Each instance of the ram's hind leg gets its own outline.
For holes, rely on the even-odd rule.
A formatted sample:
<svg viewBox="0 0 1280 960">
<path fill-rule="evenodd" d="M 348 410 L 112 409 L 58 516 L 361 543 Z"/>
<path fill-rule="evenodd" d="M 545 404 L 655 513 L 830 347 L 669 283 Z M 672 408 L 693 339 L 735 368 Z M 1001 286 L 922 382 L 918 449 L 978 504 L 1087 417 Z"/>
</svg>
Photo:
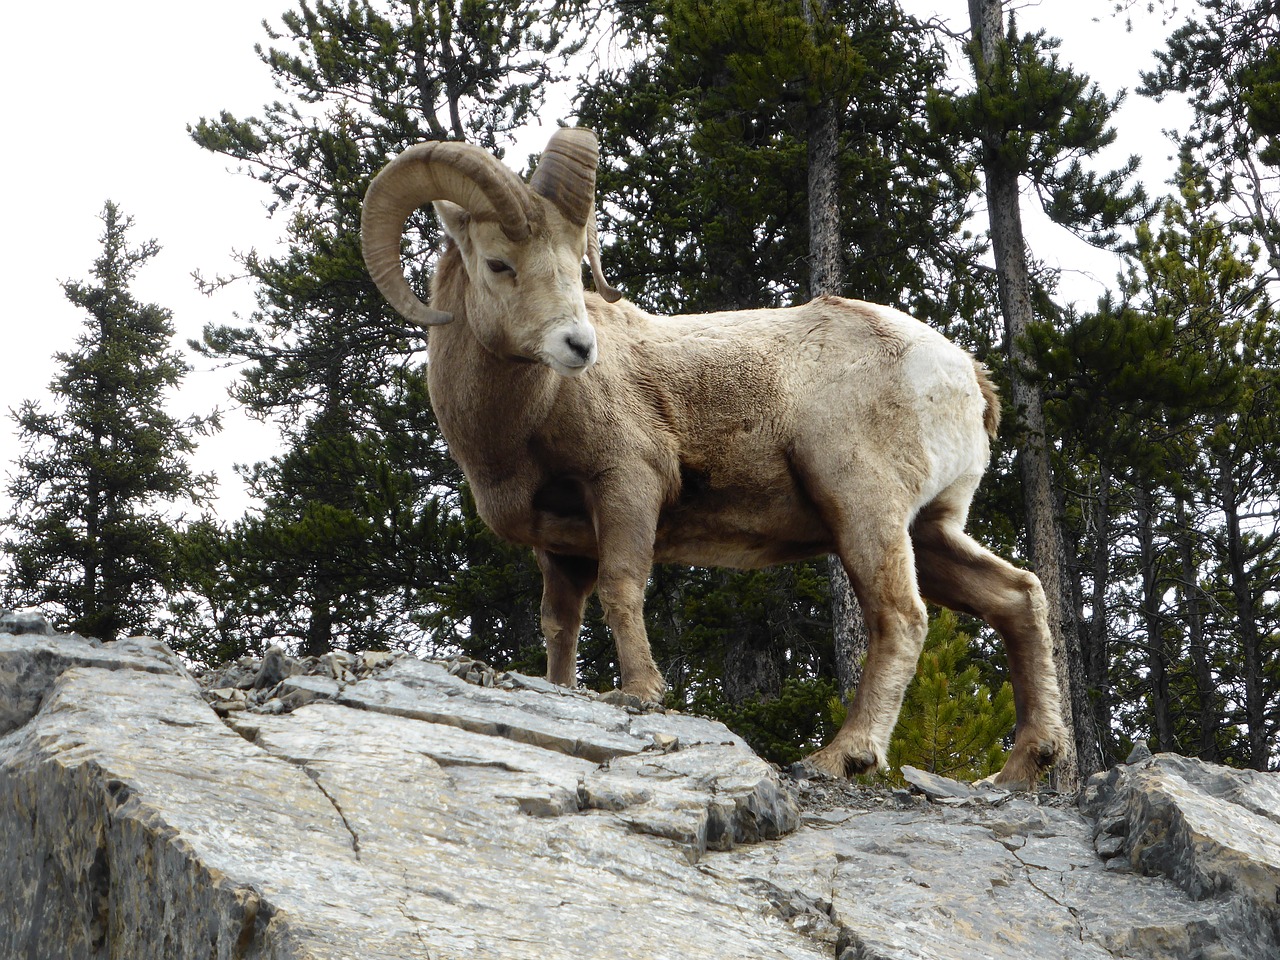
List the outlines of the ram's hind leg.
<svg viewBox="0 0 1280 960">
<path fill-rule="evenodd" d="M 995 783 L 1011 789 L 1031 789 L 1042 770 L 1050 766 L 1058 756 L 1068 736 L 1062 717 L 1043 589 L 1035 574 L 1016 568 L 983 548 L 963 531 L 963 517 L 954 510 L 935 504 L 925 510 L 912 527 L 920 589 L 925 598 L 944 606 L 982 618 L 1000 634 L 1006 644 L 1017 718 L 1014 747 Z"/>
<path fill-rule="evenodd" d="M 914 673 L 927 629 L 927 614 L 916 589 L 912 545 L 903 524 L 875 527 L 865 523 L 840 537 L 840 555 L 868 622 L 869 645 L 861 680 L 844 722 L 832 742 L 809 758 L 811 762 L 835 776 L 849 776 L 886 766 L 890 738 L 897 721 L 906 689 Z"/>
<path fill-rule="evenodd" d="M 596 584 L 598 562 L 590 558 L 559 555 L 536 549 L 535 554 L 543 575 L 543 593 L 541 609 L 541 622 L 548 649 L 548 679 L 563 686 L 576 686 L 576 651 L 585 602 Z"/>
</svg>

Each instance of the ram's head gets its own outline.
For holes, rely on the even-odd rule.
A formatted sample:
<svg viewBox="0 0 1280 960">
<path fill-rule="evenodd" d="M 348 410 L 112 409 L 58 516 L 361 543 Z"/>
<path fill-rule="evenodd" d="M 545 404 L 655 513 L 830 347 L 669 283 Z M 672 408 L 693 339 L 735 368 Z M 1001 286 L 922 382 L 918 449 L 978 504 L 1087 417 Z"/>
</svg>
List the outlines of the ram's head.
<svg viewBox="0 0 1280 960">
<path fill-rule="evenodd" d="M 466 296 L 468 322 L 482 344 L 497 355 L 540 361 L 566 377 L 586 371 L 597 359 L 596 335 L 586 310 L 580 269 L 584 254 L 589 259 L 598 291 L 612 302 L 621 296 L 605 283 L 600 268 L 594 197 L 598 150 L 593 132 L 577 128 L 556 131 L 528 185 L 480 147 L 456 142 L 428 142 L 407 149 L 387 165 L 370 184 L 362 213 L 362 241 L 365 260 L 377 287 L 400 314 L 425 327 L 452 322 L 452 315 L 422 304 L 406 281 L 400 259 L 400 243 L 406 219 L 418 207 L 432 202 L 445 230 L 457 245 L 468 282 Z"/>
</svg>

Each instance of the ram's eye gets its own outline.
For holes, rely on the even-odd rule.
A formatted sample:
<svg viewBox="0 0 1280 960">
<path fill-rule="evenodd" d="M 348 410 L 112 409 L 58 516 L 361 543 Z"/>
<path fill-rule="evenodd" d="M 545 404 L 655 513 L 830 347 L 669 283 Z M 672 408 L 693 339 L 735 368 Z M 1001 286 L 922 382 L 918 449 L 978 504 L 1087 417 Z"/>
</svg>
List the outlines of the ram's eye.
<svg viewBox="0 0 1280 960">
<path fill-rule="evenodd" d="M 514 274 L 514 268 L 505 262 L 499 259 L 490 258 L 486 260 L 486 264 L 491 271 L 496 274 Z"/>
</svg>

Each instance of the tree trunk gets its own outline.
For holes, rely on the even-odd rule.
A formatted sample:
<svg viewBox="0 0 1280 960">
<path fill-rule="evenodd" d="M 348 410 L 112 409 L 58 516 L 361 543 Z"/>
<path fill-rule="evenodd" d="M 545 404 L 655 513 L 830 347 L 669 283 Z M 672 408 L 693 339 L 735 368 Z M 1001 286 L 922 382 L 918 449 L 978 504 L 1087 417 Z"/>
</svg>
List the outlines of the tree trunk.
<svg viewBox="0 0 1280 960">
<path fill-rule="evenodd" d="M 1240 638 L 1245 692 L 1245 715 L 1249 732 L 1250 766 L 1264 772 L 1268 767 L 1270 753 L 1266 729 L 1266 705 L 1261 648 L 1251 586 L 1246 568 L 1245 549 L 1241 533 L 1240 516 L 1240 499 L 1229 459 L 1223 458 L 1220 464 L 1220 485 L 1221 505 L 1225 518 L 1227 537 L 1227 558 L 1232 590 L 1236 603 L 1237 631 Z"/>
<path fill-rule="evenodd" d="M 1220 721 L 1216 703 L 1216 693 L 1205 635 L 1204 615 L 1200 600 L 1197 571 L 1193 553 L 1192 533 L 1185 503 L 1180 496 L 1175 504 L 1175 515 L 1179 530 L 1178 548 L 1181 571 L 1181 584 L 1179 590 L 1197 696 L 1197 711 L 1199 731 L 1198 758 L 1210 762 L 1218 762 L 1217 733 Z"/>
<path fill-rule="evenodd" d="M 1110 580 L 1111 530 L 1110 491 L 1112 481 L 1109 464 L 1104 461 L 1099 464 L 1098 487 L 1094 503 L 1093 579 L 1091 600 L 1092 616 L 1090 625 L 1089 646 L 1085 656 L 1087 681 L 1094 694 L 1092 703 L 1095 727 L 1106 742 L 1102 746 L 1107 757 L 1114 757 L 1115 752 L 1108 731 L 1106 720 L 1111 714 L 1108 637 L 1109 626 L 1107 592 Z"/>
<path fill-rule="evenodd" d="M 1004 132 L 992 124 L 982 132 L 983 161 L 991 234 L 1010 367 L 1011 397 L 1025 434 L 1019 454 L 1031 558 L 1045 591 L 1064 721 L 1074 733 L 1074 742 L 1066 744 L 1054 772 L 1059 789 L 1075 789 L 1083 777 L 1101 768 L 1101 752 L 1091 723 L 1078 628 L 1075 620 L 1062 537 L 1056 512 L 1042 398 L 1039 388 L 1026 374 L 1031 365 L 1022 343 L 1034 315 L 1019 204 L 1019 170 L 1010 168 L 1002 158 Z M 1002 0 L 969 0 L 974 41 L 971 48 L 977 82 L 985 85 L 1000 63 L 1000 45 L 1004 35 Z"/>
<path fill-rule="evenodd" d="M 1136 500 L 1140 555 L 1140 571 L 1142 587 L 1140 606 L 1140 616 L 1146 632 L 1147 663 L 1150 677 L 1152 724 L 1159 751 L 1166 752 L 1176 749 L 1171 710 L 1168 670 L 1168 657 L 1159 614 L 1159 593 L 1154 536 L 1154 513 L 1149 492 L 1140 486 L 1137 491 Z"/>
<path fill-rule="evenodd" d="M 333 639 L 333 592 L 323 574 L 312 574 L 315 578 L 312 607 L 301 656 L 317 657 L 334 650 Z"/>
<path fill-rule="evenodd" d="M 82 630 L 88 635 L 107 642 L 114 641 L 115 637 L 102 637 L 98 628 L 100 608 L 101 512 L 101 497 L 99 469 L 95 466 L 90 466 L 87 472 L 85 514 L 85 546 L 83 580 L 78 624 L 72 629 Z M 99 452 L 101 441 L 100 437 L 94 436 L 94 454 Z"/>
<path fill-rule="evenodd" d="M 729 703 L 738 704 L 753 700 L 765 702 L 776 698 L 781 691 L 786 664 L 782 649 L 776 637 L 767 636 L 767 631 L 746 628 L 737 632 L 732 641 L 725 649 L 722 673 L 722 689 Z"/>
<path fill-rule="evenodd" d="M 825 98 L 810 111 L 808 137 L 809 297 L 840 296 L 843 288 L 838 180 L 839 118 L 836 104 L 829 98 Z M 835 555 L 828 557 L 828 575 L 832 599 L 832 616 L 835 666 L 841 697 L 847 702 L 858 685 L 869 642 L 865 619 L 842 562 Z M 826 0 L 802 4 L 806 21 L 816 34 L 819 16 L 826 17 L 828 10 Z"/>
</svg>

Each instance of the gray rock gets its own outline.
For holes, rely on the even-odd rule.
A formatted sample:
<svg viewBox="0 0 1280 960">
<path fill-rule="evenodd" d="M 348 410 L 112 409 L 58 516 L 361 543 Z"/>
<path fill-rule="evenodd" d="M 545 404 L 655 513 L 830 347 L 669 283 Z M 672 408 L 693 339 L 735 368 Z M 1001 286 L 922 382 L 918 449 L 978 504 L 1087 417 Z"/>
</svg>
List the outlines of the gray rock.
<svg viewBox="0 0 1280 960">
<path fill-rule="evenodd" d="M 762 882 L 808 902 L 829 898 L 840 949 L 836 956 L 874 960 L 1024 960 L 1029 957 L 1080 960 L 1109 960 L 1113 958 L 1272 957 L 1234 931 L 1232 914 L 1212 904 L 1195 904 L 1173 885 L 1162 881 L 1140 881 L 1108 870 L 1092 849 L 1089 826 L 1073 811 L 1042 807 L 1018 798 L 999 807 L 928 807 L 913 811 L 866 811 L 827 825 L 816 823 L 776 844 L 742 849 L 708 862 L 716 876 L 754 888 Z"/>
<path fill-rule="evenodd" d="M 1150 759 L 1153 755 L 1147 744 L 1143 741 L 1139 741 L 1134 746 L 1126 759 L 1125 763 L 1129 765 L 1134 765 L 1146 760 Z"/>
<path fill-rule="evenodd" d="M 41 614 L 35 611 L 16 611 L 9 609 L 0 609 L 0 633 L 15 635 L 54 635 L 55 631 Z"/>
<path fill-rule="evenodd" d="M 291 677 L 281 683 L 282 699 L 294 707 L 321 700 L 336 700 L 345 688 L 343 683 L 328 676 L 300 675 Z"/>
<path fill-rule="evenodd" d="M 366 675 L 384 667 L 396 659 L 401 655 L 387 651 L 378 651 L 368 650 L 359 654 L 357 658 L 357 674 Z"/>
<path fill-rule="evenodd" d="M 268 649 L 254 678 L 252 687 L 259 690 L 274 687 L 288 677 L 300 672 L 297 662 L 287 655 L 286 651 L 280 646 L 274 645 Z"/>
<path fill-rule="evenodd" d="M 984 798 L 982 790 L 918 775 L 938 802 L 818 778 L 795 783 L 809 806 L 802 816 L 788 782 L 719 723 L 649 712 L 467 663 L 448 667 L 399 658 L 368 669 L 360 657 L 298 660 L 303 671 L 257 691 L 228 682 L 201 693 L 169 652 L 155 642 L 131 641 L 95 648 L 75 637 L 0 637 L 0 706 L 21 695 L 0 745 L 0 957 L 262 960 L 536 958 L 970 960 L 974 958 L 1189 958 L 1251 960 L 1276 957 L 1278 775 L 1247 773 L 1161 756 L 1090 781 L 1081 812 L 1032 797 Z"/>
<path fill-rule="evenodd" d="M 438 664 L 406 659 L 393 663 L 378 675 L 377 682 L 353 684 L 343 691 L 338 701 L 350 707 L 452 726 L 487 735 L 516 740 L 547 749 L 599 762 L 642 751 L 649 742 L 630 735 L 628 713 L 588 697 L 565 690 L 563 694 L 528 690 L 507 691 L 471 683 Z"/>
<path fill-rule="evenodd" d="M 22 726 L 34 716 L 43 698 L 64 671 L 76 665 L 112 671 L 120 670 L 170 674 L 186 678 L 187 674 L 177 657 L 158 641 L 143 637 L 126 638 L 106 645 L 74 635 L 34 634 L 14 635 L 0 633 L 0 736 Z"/>
<path fill-rule="evenodd" d="M 956 801 L 965 802 L 977 800 L 994 803 L 1001 802 L 1009 797 L 1009 792 L 995 787 L 982 784 L 966 784 L 904 764 L 900 769 L 904 779 L 927 796 L 931 800 Z"/>
<path fill-rule="evenodd" d="M 1280 956 L 1280 775 L 1247 770 L 1236 770 L 1164 753 L 1135 766 L 1121 766 L 1091 778 L 1082 794 L 1081 809 L 1098 824 L 1096 846 L 1140 874 L 1169 878 L 1196 901 L 1215 904 L 1234 915 L 1237 929 L 1268 956 Z"/>
</svg>

